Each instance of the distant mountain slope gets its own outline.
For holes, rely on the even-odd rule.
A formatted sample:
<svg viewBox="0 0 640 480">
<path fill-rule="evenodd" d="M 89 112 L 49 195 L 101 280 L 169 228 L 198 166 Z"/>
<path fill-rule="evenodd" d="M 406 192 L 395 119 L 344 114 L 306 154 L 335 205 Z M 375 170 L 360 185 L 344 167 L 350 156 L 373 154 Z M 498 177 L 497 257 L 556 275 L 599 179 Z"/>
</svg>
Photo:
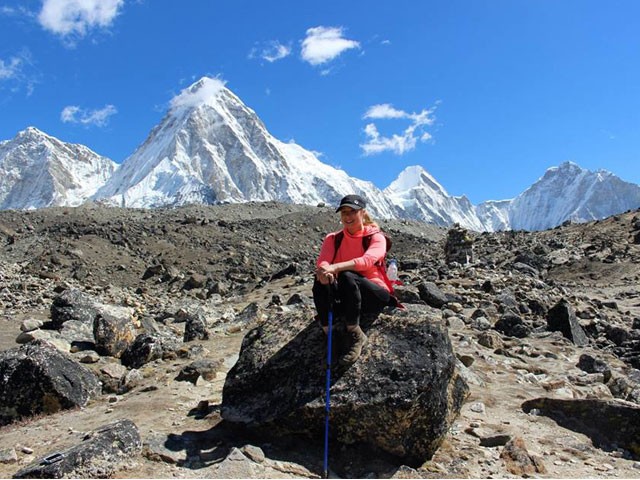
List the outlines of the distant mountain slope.
<svg viewBox="0 0 640 480">
<path fill-rule="evenodd" d="M 96 192 L 118 168 L 118 164 L 107 158 L 99 155 L 82 145 L 65 143 L 32 127 L 19 132 L 12 140 L 0 142 L 0 209 L 29 209 L 53 206 L 76 206 L 82 204 Z"/>
<path fill-rule="evenodd" d="M 170 111 L 139 148 L 123 163 L 122 167 L 93 198 L 112 204 L 131 207 L 154 207 L 183 204 L 258 201 L 279 201 L 292 203 L 313 204 L 324 202 L 335 204 L 346 193 L 359 193 L 368 198 L 374 213 L 383 217 L 395 217 L 394 208 L 379 190 L 371 183 L 349 177 L 347 173 L 320 162 L 312 153 L 293 143 L 283 143 L 272 136 L 254 112 L 243 104 L 240 99 L 215 79 L 203 78 L 185 90 L 174 100 Z"/>
<path fill-rule="evenodd" d="M 474 230 L 483 230 L 483 225 L 476 215 L 475 208 L 466 197 L 451 197 L 445 190 L 433 177 L 420 166 L 413 166 L 406 169 L 383 191 L 389 198 L 403 213 L 405 217 L 445 226 L 457 223 Z"/>
<path fill-rule="evenodd" d="M 544 175 L 530 187 L 511 201 L 487 202 L 479 205 L 476 210 L 486 230 L 542 230 L 555 227 L 568 220 L 575 222 L 584 222 L 604 218 L 611 215 L 640 207 L 640 186 L 626 182 L 608 171 L 600 170 L 594 172 L 584 169 L 571 162 L 565 162 L 559 166 L 548 169 Z"/>
</svg>

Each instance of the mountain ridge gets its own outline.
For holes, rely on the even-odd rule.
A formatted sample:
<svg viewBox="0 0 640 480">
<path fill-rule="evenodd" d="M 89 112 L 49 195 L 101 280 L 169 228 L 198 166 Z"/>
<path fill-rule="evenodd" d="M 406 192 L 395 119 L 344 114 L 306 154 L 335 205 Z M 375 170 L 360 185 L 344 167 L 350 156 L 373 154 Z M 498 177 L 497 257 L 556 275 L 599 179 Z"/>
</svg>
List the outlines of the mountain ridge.
<svg viewBox="0 0 640 480">
<path fill-rule="evenodd" d="M 587 171 L 571 161 L 550 168 L 530 187 L 513 199 L 486 201 L 474 206 L 466 196 L 452 196 L 421 166 L 406 167 L 385 190 L 378 189 L 373 183 L 351 177 L 345 172 L 321 162 L 313 153 L 294 143 L 285 143 L 272 136 L 258 116 L 218 79 L 203 77 L 174 98 L 167 113 L 131 155 L 120 165 L 80 145 L 64 143 L 32 127 L 19 132 L 14 139 L 0 142 L 0 209 L 25 209 L 52 206 L 76 206 L 88 201 L 123 207 L 150 208 L 191 204 L 234 203 L 252 201 L 275 201 L 289 203 L 335 205 L 345 193 L 357 193 L 368 199 L 371 213 L 376 217 L 418 220 L 442 226 L 457 224 L 476 231 L 520 230 L 542 230 L 554 227 L 568 220 L 576 222 L 595 220 L 640 206 L 640 186 L 625 182 L 606 170 Z M 11 153 L 17 150 L 29 151 L 21 156 Z M 43 156 L 38 149 L 52 153 Z"/>
</svg>

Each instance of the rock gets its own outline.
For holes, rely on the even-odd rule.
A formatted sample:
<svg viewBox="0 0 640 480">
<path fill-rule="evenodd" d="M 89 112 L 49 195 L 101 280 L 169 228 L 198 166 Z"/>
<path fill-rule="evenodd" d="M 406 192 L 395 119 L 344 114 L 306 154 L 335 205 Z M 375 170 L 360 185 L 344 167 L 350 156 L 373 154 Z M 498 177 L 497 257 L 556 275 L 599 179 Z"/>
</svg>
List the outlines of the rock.
<svg viewBox="0 0 640 480">
<path fill-rule="evenodd" d="M 418 289 L 414 287 L 406 285 L 398 285 L 394 287 L 394 294 L 400 303 L 421 303 L 420 293 Z"/>
<path fill-rule="evenodd" d="M 200 274 L 193 274 L 188 277 L 183 286 L 183 290 L 190 290 L 198 288 L 203 288 L 207 283 L 208 278 L 204 275 Z"/>
<path fill-rule="evenodd" d="M 524 440 L 520 437 L 516 437 L 507 443 L 500 454 L 500 458 L 504 460 L 507 470 L 512 474 L 525 477 L 537 474 L 546 474 L 546 468 L 541 458 L 530 454 L 527 449 Z"/>
<path fill-rule="evenodd" d="M 90 295 L 75 289 L 69 289 L 54 298 L 50 309 L 53 328 L 58 329 L 62 327 L 62 324 L 68 320 L 77 320 L 91 325 L 97 312 L 96 304 L 101 303 Z"/>
<path fill-rule="evenodd" d="M 426 304 L 435 308 L 440 308 L 447 304 L 448 300 L 447 296 L 439 289 L 435 283 L 431 282 L 424 282 L 418 285 L 420 297 Z"/>
<path fill-rule="evenodd" d="M 595 446 L 606 449 L 611 449 L 613 445 L 628 450 L 636 460 L 640 458 L 640 445 L 637 440 L 640 436 L 640 405 L 618 400 L 602 399 L 557 399 L 541 397 L 523 403 L 523 410 L 527 413 L 533 409 L 538 409 L 540 413 L 553 419 L 561 426 L 584 434 L 591 438 Z"/>
<path fill-rule="evenodd" d="M 605 362 L 592 356 L 588 354 L 582 354 L 579 359 L 577 367 L 584 371 L 588 373 L 602 373 L 604 378 L 603 379 L 606 384 L 610 379 L 612 374 L 611 369 Z"/>
<path fill-rule="evenodd" d="M 206 327 L 207 323 L 204 314 L 200 313 L 195 314 L 187 314 L 185 318 L 185 329 L 183 338 L 183 342 L 187 342 L 195 340 L 208 340 L 210 335 Z"/>
<path fill-rule="evenodd" d="M 332 441 L 344 444 L 361 442 L 398 456 L 407 464 L 419 465 L 432 456 L 442 441 L 468 393 L 468 387 L 455 369 L 456 361 L 447 332 L 441 320 L 429 316 L 429 308 L 412 307 L 410 311 L 390 315 L 382 314 L 365 328 L 370 341 L 358 362 L 349 368 L 335 366 L 332 375 L 331 400 Z M 324 413 L 325 367 L 323 363 L 324 335 L 311 320 L 312 315 L 303 311 L 277 315 L 246 334 L 237 363 L 227 375 L 223 391 L 222 416 L 225 420 L 268 431 L 273 435 L 286 436 L 298 434 L 315 438 L 321 438 Z M 340 333 L 336 331 L 334 352 L 340 351 Z"/>
<path fill-rule="evenodd" d="M 493 328 L 507 336 L 519 338 L 524 338 L 528 336 L 530 332 L 530 330 L 524 323 L 521 317 L 514 313 L 507 312 L 497 321 Z"/>
<path fill-rule="evenodd" d="M 188 381 L 196 385 L 197 380 L 201 377 L 205 380 L 210 381 L 215 379 L 218 370 L 222 367 L 223 361 L 218 359 L 217 361 L 207 359 L 197 360 L 186 366 L 182 369 L 176 378 L 177 381 Z"/>
<path fill-rule="evenodd" d="M 135 337 L 135 329 L 132 323 L 130 316 L 113 316 L 106 313 L 98 313 L 95 318 L 93 325 L 93 334 L 95 341 L 95 348 L 97 352 L 103 355 L 119 358 L 126 349 L 133 341 Z"/>
<path fill-rule="evenodd" d="M 35 341 L 29 344 L 0 353 L 0 425 L 5 425 L 21 418 L 41 413 L 49 414 L 65 409 L 86 405 L 89 399 L 100 393 L 101 389 L 99 381 L 92 372 L 45 342 Z"/>
<path fill-rule="evenodd" d="M 0 450 L 0 463 L 5 464 L 10 464 L 17 463 L 18 459 L 17 453 L 15 448 L 5 448 Z"/>
<path fill-rule="evenodd" d="M 552 308 L 547 312 L 547 329 L 550 331 L 560 331 L 564 337 L 570 339 L 576 346 L 584 346 L 588 344 L 588 339 L 584 331 L 578 321 L 573 308 L 565 299 L 562 299 Z"/>
<path fill-rule="evenodd" d="M 42 320 L 36 319 L 27 319 L 22 322 L 20 326 L 20 330 L 23 332 L 29 332 L 38 329 L 42 327 L 44 323 Z"/>
<path fill-rule="evenodd" d="M 494 331 L 484 331 L 478 335 L 478 343 L 481 345 L 494 350 L 503 347 L 504 343 L 502 339 L 499 334 Z"/>
<path fill-rule="evenodd" d="M 106 425 L 88 433 L 81 443 L 61 451 L 52 452 L 42 458 L 36 460 L 26 467 L 15 474 L 13 478 L 109 478 L 116 470 L 119 464 L 141 451 L 142 445 L 138 429 L 134 423 L 126 419 Z"/>
<path fill-rule="evenodd" d="M 178 350 L 180 346 L 178 339 L 168 334 L 159 333 L 143 333 L 137 336 L 133 342 L 122 354 L 120 358 L 123 365 L 132 368 L 138 368 L 147 363 L 157 359 L 162 359 Z"/>
<path fill-rule="evenodd" d="M 115 317 L 129 317 L 133 322 L 133 309 L 129 307 L 105 304 L 95 297 L 75 289 L 69 289 L 54 298 L 50 309 L 51 313 L 51 324 L 53 329 L 61 329 L 64 323 L 71 320 L 76 320 L 81 323 L 87 325 L 92 329 L 94 320 L 98 314 L 114 316 Z"/>
</svg>

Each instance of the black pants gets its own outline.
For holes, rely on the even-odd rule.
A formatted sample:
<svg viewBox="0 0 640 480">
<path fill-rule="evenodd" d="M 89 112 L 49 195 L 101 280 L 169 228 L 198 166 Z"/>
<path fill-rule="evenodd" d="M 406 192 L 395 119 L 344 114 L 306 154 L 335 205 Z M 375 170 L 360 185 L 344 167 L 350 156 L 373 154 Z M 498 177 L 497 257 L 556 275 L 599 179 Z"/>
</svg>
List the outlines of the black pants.
<svg viewBox="0 0 640 480">
<path fill-rule="evenodd" d="M 337 288 L 333 291 L 334 305 L 334 318 L 338 316 L 344 317 L 348 326 L 359 325 L 361 313 L 380 313 L 384 307 L 390 304 L 391 296 L 387 290 L 353 271 L 344 271 L 338 275 Z M 330 290 L 333 286 L 321 284 L 316 278 L 312 289 L 314 301 L 321 325 L 328 326 L 328 316 L 330 305 Z"/>
</svg>

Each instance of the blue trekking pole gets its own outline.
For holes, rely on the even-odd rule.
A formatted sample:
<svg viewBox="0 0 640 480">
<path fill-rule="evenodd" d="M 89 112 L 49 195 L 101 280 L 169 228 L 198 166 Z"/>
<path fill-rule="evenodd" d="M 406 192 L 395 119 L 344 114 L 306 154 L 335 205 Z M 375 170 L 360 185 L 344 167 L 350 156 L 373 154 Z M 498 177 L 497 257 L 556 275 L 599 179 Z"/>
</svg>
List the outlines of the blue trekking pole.
<svg viewBox="0 0 640 480">
<path fill-rule="evenodd" d="M 327 349 L 326 383 L 325 404 L 325 427 L 324 450 L 324 456 L 323 477 L 328 479 L 329 468 L 328 464 L 329 446 L 329 425 L 330 403 L 331 370 L 332 354 L 332 335 L 333 313 L 333 290 L 334 284 L 329 284 L 329 301 L 328 324 Z"/>
</svg>

